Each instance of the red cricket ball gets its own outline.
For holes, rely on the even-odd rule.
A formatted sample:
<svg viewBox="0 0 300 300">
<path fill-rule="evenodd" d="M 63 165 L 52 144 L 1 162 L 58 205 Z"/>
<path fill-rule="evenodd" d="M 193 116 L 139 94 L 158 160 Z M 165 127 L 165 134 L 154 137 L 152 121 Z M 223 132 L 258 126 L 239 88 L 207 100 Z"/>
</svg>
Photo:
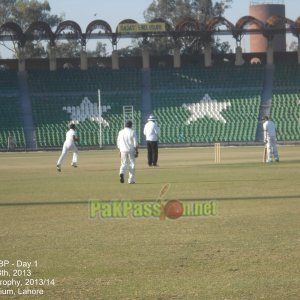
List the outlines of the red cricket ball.
<svg viewBox="0 0 300 300">
<path fill-rule="evenodd" d="M 177 200 L 169 200 L 164 207 L 164 212 L 167 217 L 171 219 L 176 219 L 183 215 L 183 207 L 182 203 Z"/>
</svg>

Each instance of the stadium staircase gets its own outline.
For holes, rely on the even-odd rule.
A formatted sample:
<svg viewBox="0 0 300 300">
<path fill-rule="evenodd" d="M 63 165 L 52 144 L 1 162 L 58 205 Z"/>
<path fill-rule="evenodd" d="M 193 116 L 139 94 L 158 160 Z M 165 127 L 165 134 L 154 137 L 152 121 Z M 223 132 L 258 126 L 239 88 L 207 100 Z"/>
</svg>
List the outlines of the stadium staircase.
<svg viewBox="0 0 300 300">
<path fill-rule="evenodd" d="M 264 115 L 270 116 L 270 114 L 272 103 L 273 84 L 274 72 L 274 66 L 270 65 L 266 65 L 264 75 L 264 80 L 263 89 L 261 97 L 261 103 L 259 113 L 258 124 L 256 134 L 256 142 L 263 142 L 264 138 L 263 127 L 261 121 Z"/>
<path fill-rule="evenodd" d="M 19 72 L 18 75 L 18 80 L 20 93 L 21 107 L 21 112 L 23 125 L 23 129 L 24 131 L 26 148 L 32 149 L 36 149 L 35 134 L 33 122 L 32 110 L 31 101 L 29 95 L 28 85 L 27 80 L 27 72 Z"/>
<path fill-rule="evenodd" d="M 146 123 L 149 116 L 152 112 L 151 90 L 151 71 L 148 69 L 146 69 L 142 71 L 142 96 L 141 101 L 142 99 L 141 106 L 141 123 L 142 127 L 141 130 L 142 131 Z M 141 138 L 143 145 L 145 142 L 145 137 L 141 131 L 141 133 Z"/>
</svg>

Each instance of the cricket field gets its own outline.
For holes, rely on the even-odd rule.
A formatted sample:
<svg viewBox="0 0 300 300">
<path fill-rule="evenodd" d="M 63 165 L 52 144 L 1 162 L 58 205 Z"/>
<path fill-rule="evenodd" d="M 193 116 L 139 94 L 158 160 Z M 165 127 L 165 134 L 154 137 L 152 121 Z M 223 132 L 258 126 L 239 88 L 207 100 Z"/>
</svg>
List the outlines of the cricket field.
<svg viewBox="0 0 300 300">
<path fill-rule="evenodd" d="M 0 299 L 162 299 L 207 299 L 218 300 L 279 299 L 300 299 L 300 146 L 279 146 L 280 163 L 262 164 L 263 146 L 257 147 L 221 147 L 221 163 L 214 164 L 214 151 L 213 147 L 193 148 L 169 148 L 159 149 L 159 168 L 147 167 L 146 150 L 142 149 L 136 163 L 136 184 L 120 184 L 119 179 L 119 154 L 117 150 L 80 151 L 78 169 L 70 167 L 71 153 L 67 158 L 60 173 L 56 171 L 56 163 L 60 152 L 32 152 L 0 153 Z M 176 200 L 182 203 L 214 204 L 214 213 L 206 215 L 184 215 L 176 219 L 161 218 L 157 204 L 163 204 L 170 200 Z M 115 201 L 127 204 L 126 215 L 117 204 L 114 211 L 100 211 L 109 208 L 101 203 L 111 204 Z M 145 211 L 133 211 L 135 206 Z"/>
</svg>

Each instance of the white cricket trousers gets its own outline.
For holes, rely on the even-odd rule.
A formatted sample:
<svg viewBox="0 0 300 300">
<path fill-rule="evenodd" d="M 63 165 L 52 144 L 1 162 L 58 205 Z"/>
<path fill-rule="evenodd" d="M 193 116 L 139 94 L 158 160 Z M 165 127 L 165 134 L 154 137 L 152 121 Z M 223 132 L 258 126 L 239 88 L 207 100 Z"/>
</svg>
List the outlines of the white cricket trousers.
<svg viewBox="0 0 300 300">
<path fill-rule="evenodd" d="M 72 163 L 70 164 L 77 164 L 78 156 L 78 150 L 75 144 L 74 143 L 70 144 L 65 142 L 63 146 L 62 152 L 57 162 L 57 165 L 61 165 L 63 162 L 69 151 L 73 151 Z"/>
<path fill-rule="evenodd" d="M 277 142 L 275 137 L 268 137 L 267 140 L 267 161 L 271 163 L 273 156 L 275 160 L 279 160 L 279 157 L 277 147 Z"/>
<path fill-rule="evenodd" d="M 128 165 L 129 170 L 129 174 L 128 183 L 136 182 L 135 181 L 135 153 L 133 152 L 121 152 L 121 159 L 120 174 L 126 175 L 125 174 Z"/>
</svg>

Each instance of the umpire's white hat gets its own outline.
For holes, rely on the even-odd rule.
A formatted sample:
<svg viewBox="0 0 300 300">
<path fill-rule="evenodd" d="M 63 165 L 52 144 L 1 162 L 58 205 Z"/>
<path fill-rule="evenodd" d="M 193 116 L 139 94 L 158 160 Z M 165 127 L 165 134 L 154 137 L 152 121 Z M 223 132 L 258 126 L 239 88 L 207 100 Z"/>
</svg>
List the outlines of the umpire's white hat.
<svg viewBox="0 0 300 300">
<path fill-rule="evenodd" d="M 148 119 L 148 121 L 155 121 L 156 119 L 156 117 L 155 116 L 151 114 Z"/>
</svg>

